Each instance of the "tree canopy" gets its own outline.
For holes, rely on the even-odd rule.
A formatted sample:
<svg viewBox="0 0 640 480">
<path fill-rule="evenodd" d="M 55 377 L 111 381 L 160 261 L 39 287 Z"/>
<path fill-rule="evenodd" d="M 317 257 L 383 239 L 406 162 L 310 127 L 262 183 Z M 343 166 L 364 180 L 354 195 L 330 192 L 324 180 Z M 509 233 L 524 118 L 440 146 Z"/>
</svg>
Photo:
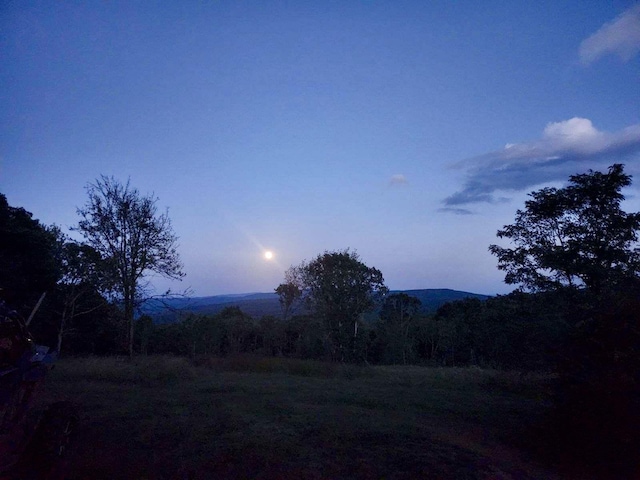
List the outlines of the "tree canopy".
<svg viewBox="0 0 640 480">
<path fill-rule="evenodd" d="M 71 328 L 75 318 L 84 316 L 105 306 L 105 296 L 112 288 L 113 277 L 110 270 L 104 261 L 99 252 L 89 245 L 74 241 L 60 231 L 57 227 L 53 227 L 57 240 L 57 249 L 56 255 L 61 268 L 61 276 L 57 286 L 57 295 L 59 299 L 60 306 L 56 313 L 59 317 L 56 352 L 60 353 L 63 339 Z"/>
<path fill-rule="evenodd" d="M 626 213 L 621 208 L 621 203 L 624 199 L 621 189 L 631 184 L 631 177 L 624 173 L 623 164 L 613 164 L 606 173 L 590 171 L 585 174 L 574 175 L 569 178 L 569 184 L 563 188 L 544 188 L 530 194 L 531 200 L 525 201 L 525 209 L 516 211 L 516 220 L 514 224 L 505 226 L 497 232 L 497 237 L 510 239 L 515 248 L 505 248 L 494 244 L 489 247 L 490 251 L 498 257 L 498 268 L 506 272 L 505 282 L 509 284 L 520 284 L 524 290 L 536 291 L 547 290 L 565 286 L 582 287 L 597 293 L 605 286 L 615 285 L 625 278 L 636 277 L 640 269 L 640 258 L 637 243 L 640 226 L 640 213 Z"/>
<path fill-rule="evenodd" d="M 386 297 L 382 305 L 380 313 L 379 330 L 383 333 L 387 340 L 388 345 L 393 354 L 397 354 L 397 358 L 393 358 L 395 364 L 400 362 L 406 364 L 410 357 L 412 343 L 410 339 L 410 328 L 417 319 L 420 311 L 421 303 L 419 299 L 404 293 L 396 293 Z"/>
<path fill-rule="evenodd" d="M 37 220 L 32 218 L 32 214 L 23 208 L 13 207 L 9 205 L 5 195 L 0 194 L 0 288 L 5 299 L 25 317 L 34 306 L 40 295 L 54 288 L 61 273 L 60 265 L 56 260 L 55 252 L 56 248 L 56 236 L 53 230 L 43 225 Z"/>
<path fill-rule="evenodd" d="M 355 252 L 347 251 L 327 252 L 320 255 L 309 263 L 304 263 L 297 267 L 292 267 L 286 274 L 289 283 L 295 283 L 311 311 L 323 320 L 331 343 L 334 360 L 344 361 L 353 357 L 358 333 L 358 327 L 361 315 L 374 307 L 378 299 L 388 292 L 381 272 L 375 268 L 366 266 Z"/>
<path fill-rule="evenodd" d="M 288 281 L 281 284 L 275 289 L 275 293 L 279 295 L 279 301 L 283 310 L 283 319 L 286 320 L 289 316 L 296 301 L 301 297 L 302 293 L 298 285 L 292 281 Z"/>
</svg>

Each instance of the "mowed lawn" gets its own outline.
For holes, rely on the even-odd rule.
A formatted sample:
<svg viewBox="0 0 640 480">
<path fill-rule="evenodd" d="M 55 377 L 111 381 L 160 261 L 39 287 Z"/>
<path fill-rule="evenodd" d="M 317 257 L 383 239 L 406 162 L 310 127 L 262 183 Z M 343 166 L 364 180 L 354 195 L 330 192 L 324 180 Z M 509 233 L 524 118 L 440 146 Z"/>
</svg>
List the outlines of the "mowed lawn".
<svg viewBox="0 0 640 480">
<path fill-rule="evenodd" d="M 364 367 L 295 360 L 253 357 L 202 360 L 196 364 L 186 358 L 159 357 L 66 359 L 59 361 L 49 377 L 44 402 L 70 400 L 77 404 L 81 418 L 78 431 L 62 467 L 66 479 L 214 479 L 218 478 L 293 479 L 402 479 L 406 478 L 449 479 L 508 479 L 559 478 L 549 469 L 534 462 L 523 447 L 527 431 L 544 412 L 548 401 L 548 376 L 529 376 L 476 369 L 432 368 L 408 366 Z"/>
</svg>

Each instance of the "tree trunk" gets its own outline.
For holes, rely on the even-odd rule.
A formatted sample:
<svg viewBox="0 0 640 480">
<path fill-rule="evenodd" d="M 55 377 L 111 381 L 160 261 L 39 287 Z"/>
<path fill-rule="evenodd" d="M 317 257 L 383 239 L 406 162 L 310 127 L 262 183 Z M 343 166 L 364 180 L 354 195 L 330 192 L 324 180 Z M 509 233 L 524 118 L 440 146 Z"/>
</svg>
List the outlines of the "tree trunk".
<svg viewBox="0 0 640 480">
<path fill-rule="evenodd" d="M 59 331 L 58 330 L 56 351 L 58 355 L 59 356 L 61 352 L 61 346 L 63 337 L 64 319 L 63 319 L 60 330 Z"/>
<path fill-rule="evenodd" d="M 125 303 L 124 308 L 125 319 L 128 324 L 129 328 L 128 335 L 128 344 L 129 356 L 132 358 L 134 354 L 134 323 L 133 300 L 134 302 L 133 296 L 131 292 L 126 292 L 124 302 Z"/>
<path fill-rule="evenodd" d="M 65 306 L 62 313 L 62 314 L 57 336 L 57 345 L 56 350 L 58 353 L 58 355 L 60 355 L 62 340 L 64 330 L 66 322 L 67 310 L 66 304 Z"/>
</svg>

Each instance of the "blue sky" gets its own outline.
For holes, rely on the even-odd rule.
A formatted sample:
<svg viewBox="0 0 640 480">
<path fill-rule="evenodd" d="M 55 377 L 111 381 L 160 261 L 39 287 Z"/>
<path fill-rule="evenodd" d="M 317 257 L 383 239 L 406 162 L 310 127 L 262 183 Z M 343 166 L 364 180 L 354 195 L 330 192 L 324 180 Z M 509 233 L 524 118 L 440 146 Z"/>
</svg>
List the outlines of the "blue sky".
<svg viewBox="0 0 640 480">
<path fill-rule="evenodd" d="M 447 2 L 397 1 L 219 1 L 205 2 L 4 2 L 0 9 L 0 187 L 11 205 L 24 207 L 45 223 L 71 227 L 79 221 L 75 210 L 86 202 L 85 185 L 101 175 L 111 175 L 159 198 L 158 207 L 169 208 L 187 278 L 173 288 L 191 287 L 197 296 L 272 290 L 282 281 L 284 270 L 327 250 L 354 248 L 366 264 L 380 268 L 391 289 L 451 288 L 489 294 L 510 292 L 488 251 L 498 229 L 511 222 L 529 192 L 545 185 L 560 185 L 570 175 L 620 162 L 640 181 L 640 3 L 631 1 Z M 628 191 L 627 210 L 640 210 L 638 183 Z M 270 262 L 262 257 L 267 248 L 276 254 Z M 153 279 L 160 290 L 170 285 L 162 279 Z"/>
</svg>

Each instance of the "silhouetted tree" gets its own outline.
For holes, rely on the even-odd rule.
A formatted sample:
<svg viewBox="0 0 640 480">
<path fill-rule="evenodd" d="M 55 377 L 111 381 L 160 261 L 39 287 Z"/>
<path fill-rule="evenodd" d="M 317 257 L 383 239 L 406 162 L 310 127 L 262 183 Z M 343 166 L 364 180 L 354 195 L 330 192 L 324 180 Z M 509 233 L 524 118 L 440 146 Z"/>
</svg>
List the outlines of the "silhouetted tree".
<svg viewBox="0 0 640 480">
<path fill-rule="evenodd" d="M 287 356 L 301 358 L 324 359 L 330 355 L 332 348 L 330 341 L 326 333 L 326 329 L 322 319 L 313 315 L 295 315 L 288 320 L 285 324 L 285 331 L 283 352 Z"/>
<path fill-rule="evenodd" d="M 109 270 L 103 264 L 103 260 L 99 253 L 91 246 L 73 241 L 61 232 L 58 228 L 54 227 L 57 239 L 57 254 L 62 274 L 57 286 L 56 292 L 61 300 L 61 307 L 55 311 L 58 317 L 56 350 L 60 353 L 63 339 L 75 319 L 100 308 L 107 301 L 100 293 L 110 290 L 111 284 L 111 276 Z"/>
<path fill-rule="evenodd" d="M 382 306 L 380 313 L 380 330 L 385 337 L 388 350 L 395 363 L 400 359 L 403 364 L 407 364 L 408 360 L 411 360 L 412 342 L 410 338 L 410 328 L 413 324 L 418 316 L 421 304 L 420 300 L 404 293 L 397 293 L 386 297 Z"/>
<path fill-rule="evenodd" d="M 78 318 L 65 328 L 64 343 L 64 351 L 71 355 L 105 355 L 122 354 L 127 351 L 128 342 L 125 334 L 126 330 L 122 311 L 113 304 L 106 301 L 104 297 L 94 290 L 85 294 L 81 300 L 81 305 L 96 305 L 96 309 L 92 310 Z M 58 312 L 63 308 L 61 303 L 55 306 L 54 312 Z M 59 322 L 59 313 L 55 321 Z M 40 323 L 36 327 L 40 327 Z"/>
<path fill-rule="evenodd" d="M 521 284 L 524 289 L 536 291 L 557 288 L 563 286 L 583 286 L 595 293 L 599 293 L 603 286 L 616 285 L 623 277 L 636 277 L 640 269 L 640 257 L 636 246 L 640 224 L 640 213 L 626 213 L 619 206 L 624 197 L 620 189 L 631 184 L 631 177 L 623 172 L 623 164 L 613 164 L 607 173 L 590 171 L 586 174 L 574 175 L 570 177 L 568 186 L 560 189 L 544 188 L 529 195 L 533 198 L 525 203 L 525 210 L 517 210 L 516 222 L 498 231 L 497 237 L 511 239 L 516 248 L 505 248 L 492 244 L 489 249 L 498 259 L 498 268 L 506 271 L 505 282 L 509 284 Z"/>
<path fill-rule="evenodd" d="M 16 310 L 26 319 L 41 295 L 55 288 L 56 283 L 60 276 L 60 266 L 55 255 L 56 249 L 56 235 L 53 230 L 43 225 L 37 220 L 32 218 L 32 214 L 23 208 L 10 207 L 4 194 L 0 194 L 0 287 L 2 296 L 9 305 Z"/>
<path fill-rule="evenodd" d="M 154 326 L 152 317 L 148 315 L 141 315 L 136 321 L 135 330 L 136 338 L 139 350 L 143 355 L 147 355 L 149 352 L 149 345 L 154 332 Z"/>
<path fill-rule="evenodd" d="M 265 355 L 279 356 L 283 354 L 285 345 L 286 331 L 285 329 L 286 321 L 271 315 L 263 315 L 258 323 L 259 347 Z"/>
<path fill-rule="evenodd" d="M 226 327 L 228 334 L 228 349 L 225 353 L 234 354 L 252 352 L 256 350 L 257 346 L 257 329 L 251 317 L 243 312 L 239 307 L 235 306 L 226 307 L 215 316 L 223 322 Z"/>
<path fill-rule="evenodd" d="M 332 345 L 332 359 L 341 361 L 355 360 L 358 343 L 358 328 L 363 313 L 373 308 L 377 300 L 388 291 L 381 272 L 375 268 L 366 266 L 355 252 L 345 251 L 326 252 L 307 264 L 304 263 L 298 267 L 293 267 L 286 273 L 291 277 L 295 276 L 302 283 L 298 287 L 312 312 L 322 319 Z"/>
<path fill-rule="evenodd" d="M 275 290 L 279 297 L 279 301 L 283 310 L 283 320 L 287 320 L 296 301 L 300 299 L 302 295 L 302 291 L 300 290 L 299 286 L 290 281 L 279 285 Z"/>
<path fill-rule="evenodd" d="M 142 293 L 142 279 L 148 274 L 152 272 L 171 279 L 179 279 L 183 278 L 182 267 L 177 250 L 177 238 L 174 233 L 167 213 L 158 214 L 156 204 L 157 198 L 150 196 L 142 196 L 137 189 L 132 188 L 129 183 L 123 184 L 112 177 L 103 176 L 95 182 L 87 186 L 88 201 L 84 207 L 77 210 L 81 218 L 77 228 L 84 236 L 88 244 L 96 250 L 109 262 L 116 281 L 117 291 L 122 302 L 129 333 L 129 354 L 133 356 L 134 334 L 134 313 Z"/>
<path fill-rule="evenodd" d="M 621 208 L 622 188 L 631 184 L 631 177 L 625 174 L 622 165 L 615 164 L 605 173 L 591 171 L 570 177 L 568 186 L 560 189 L 548 188 L 533 192 L 523 211 L 518 210 L 515 224 L 506 226 L 497 236 L 510 239 L 517 247 L 512 249 L 491 245 L 489 250 L 498 257 L 499 268 L 507 272 L 505 282 L 521 285 L 523 289 L 547 292 L 547 300 L 561 300 L 559 310 L 567 328 L 566 339 L 557 351 L 559 380 L 556 385 L 555 412 L 551 429 L 560 441 L 557 448 L 574 454 L 582 461 L 606 466 L 606 475 L 617 478 L 636 478 L 640 468 L 639 456 L 640 442 L 638 409 L 640 405 L 640 355 L 637 348 L 640 343 L 640 318 L 638 296 L 640 292 L 640 257 L 637 244 L 640 227 L 640 213 L 626 213 Z M 519 298 L 520 306 L 527 301 Z"/>
<path fill-rule="evenodd" d="M 419 317 L 416 325 L 415 340 L 416 355 L 420 360 L 428 362 L 430 364 L 444 364 L 446 356 L 445 353 L 454 351 L 453 347 L 455 336 L 456 325 L 447 318 L 442 316 L 432 314 Z"/>
</svg>

